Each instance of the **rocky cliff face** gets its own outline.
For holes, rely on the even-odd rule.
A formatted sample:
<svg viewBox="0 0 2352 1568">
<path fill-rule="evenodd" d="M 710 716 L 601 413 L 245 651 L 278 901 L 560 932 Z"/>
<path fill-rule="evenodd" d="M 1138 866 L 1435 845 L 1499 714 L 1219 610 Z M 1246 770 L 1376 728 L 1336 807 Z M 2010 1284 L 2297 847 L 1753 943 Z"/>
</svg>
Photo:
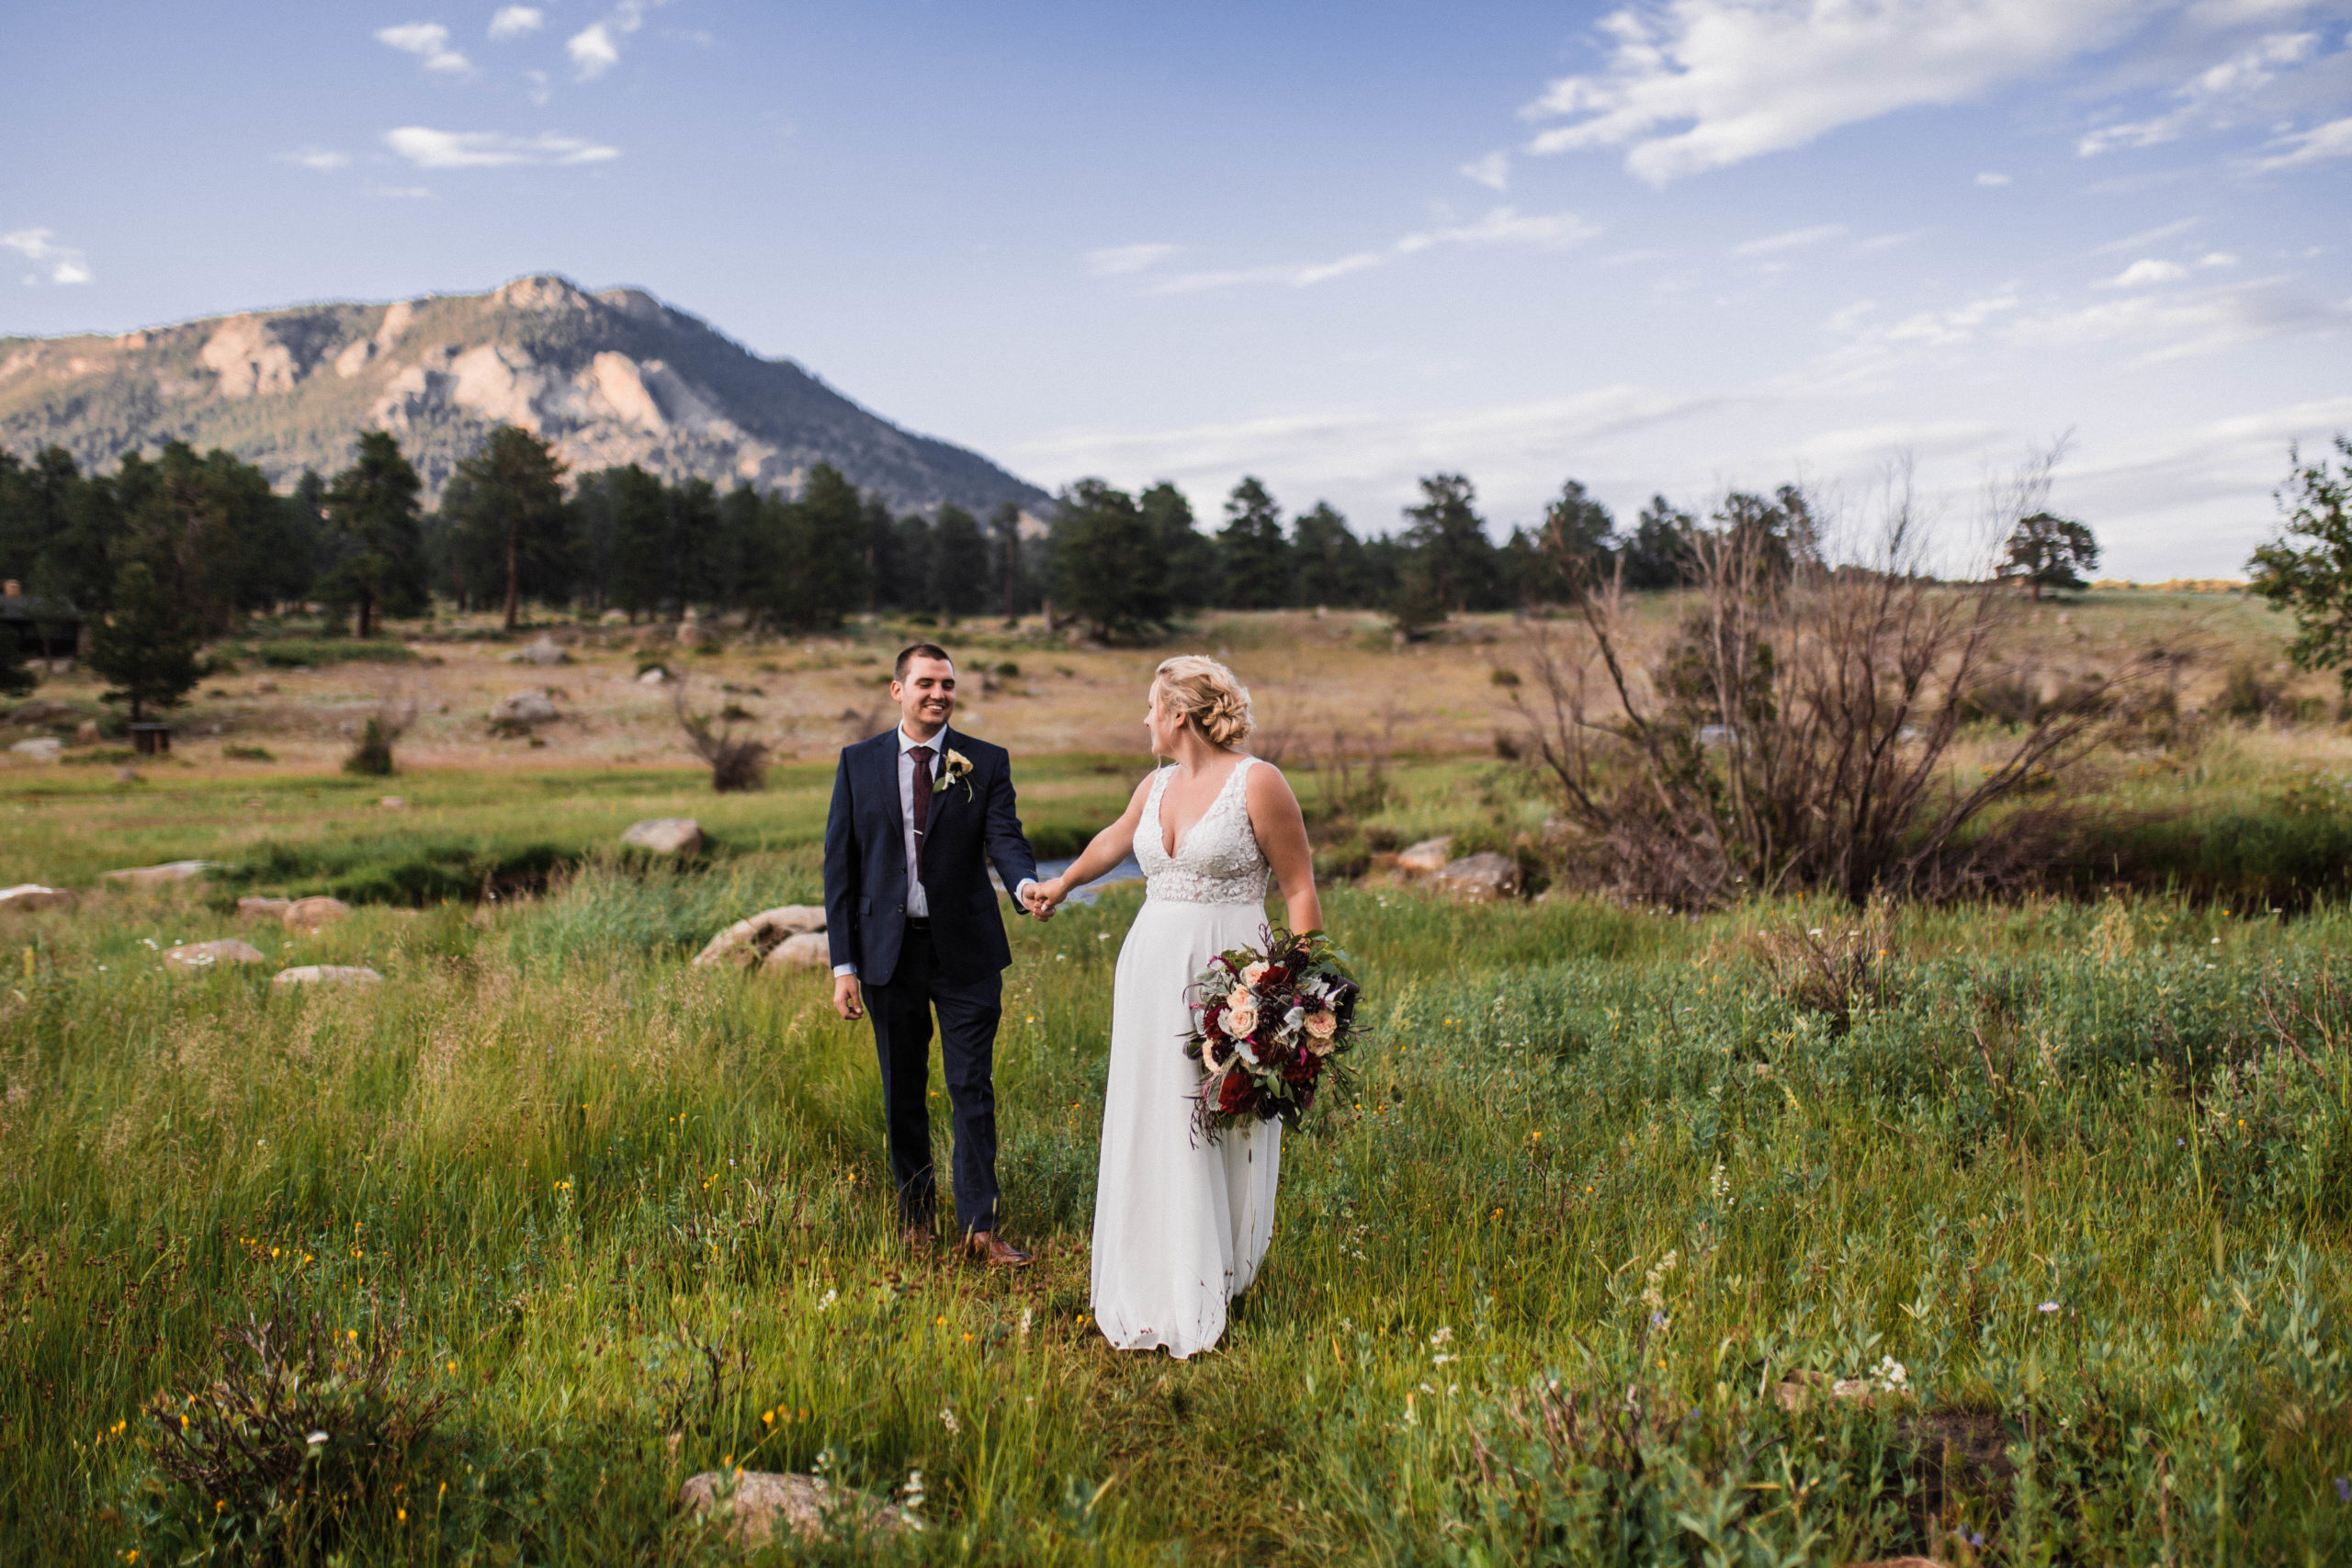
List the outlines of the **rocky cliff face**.
<svg viewBox="0 0 2352 1568">
<path fill-rule="evenodd" d="M 795 493 L 812 465 L 827 461 L 903 512 L 951 502 L 979 513 L 1006 499 L 1036 511 L 1045 494 L 967 449 L 904 431 L 835 393 L 791 362 L 763 360 L 695 319 L 633 288 L 588 293 L 556 276 L 521 277 L 487 295 L 432 297 L 384 305 L 322 305 L 227 317 L 110 337 L 0 340 L 0 445 L 24 457 L 54 442 L 89 468 L 108 467 L 125 449 L 153 450 L 175 436 L 202 448 L 225 447 L 288 488 L 307 466 L 326 474 L 345 464 L 359 431 L 394 431 L 434 494 L 496 423 L 513 423 L 549 436 L 576 472 L 634 461 L 671 479 L 695 477 Z"/>
</svg>

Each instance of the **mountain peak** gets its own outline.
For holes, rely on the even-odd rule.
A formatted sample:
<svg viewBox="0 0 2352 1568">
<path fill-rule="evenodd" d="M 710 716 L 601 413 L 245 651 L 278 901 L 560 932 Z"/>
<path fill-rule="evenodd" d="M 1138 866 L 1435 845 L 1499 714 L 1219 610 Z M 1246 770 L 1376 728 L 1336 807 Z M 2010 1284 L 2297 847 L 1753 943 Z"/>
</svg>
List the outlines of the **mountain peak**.
<svg viewBox="0 0 2352 1568">
<path fill-rule="evenodd" d="M 1006 499 L 1035 511 L 1045 493 L 967 449 L 905 431 L 836 393 L 790 361 L 766 360 L 639 287 L 589 290 L 553 273 L 519 276 L 483 295 L 423 297 L 383 304 L 329 303 L 229 315 L 109 336 L 0 340 L 0 446 L 23 456 L 55 443 L 88 469 L 175 438 L 230 450 L 288 489 L 305 468 L 327 473 L 345 464 L 358 434 L 377 428 L 395 433 L 433 494 L 497 423 L 512 423 L 547 435 L 576 472 L 635 462 L 672 481 L 693 478 L 797 493 L 810 468 L 825 461 L 901 512 L 953 503 L 981 512 Z"/>
</svg>

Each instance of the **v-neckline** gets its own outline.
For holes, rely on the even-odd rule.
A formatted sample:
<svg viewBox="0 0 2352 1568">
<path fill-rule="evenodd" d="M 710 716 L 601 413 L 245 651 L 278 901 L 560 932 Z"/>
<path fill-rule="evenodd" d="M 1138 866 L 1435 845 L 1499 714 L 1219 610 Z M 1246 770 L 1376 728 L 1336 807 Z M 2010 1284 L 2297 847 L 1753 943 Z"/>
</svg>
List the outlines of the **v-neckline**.
<svg viewBox="0 0 2352 1568">
<path fill-rule="evenodd" d="M 1161 784 L 1155 815 L 1159 819 L 1163 852 L 1171 864 L 1180 859 L 1182 846 L 1222 801 L 1234 778 L 1243 771 L 1250 760 L 1247 756 L 1240 756 L 1203 812 L 1179 834 L 1166 820 L 1164 813 L 1165 782 Z M 1168 772 L 1171 782 L 1175 769 L 1172 764 Z"/>
</svg>

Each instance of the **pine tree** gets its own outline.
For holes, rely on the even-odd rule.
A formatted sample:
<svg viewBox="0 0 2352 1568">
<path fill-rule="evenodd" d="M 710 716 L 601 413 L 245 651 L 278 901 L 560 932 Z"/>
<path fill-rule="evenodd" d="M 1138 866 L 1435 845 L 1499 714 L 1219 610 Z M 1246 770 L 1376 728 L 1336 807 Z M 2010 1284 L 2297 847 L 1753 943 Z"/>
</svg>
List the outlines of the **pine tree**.
<svg viewBox="0 0 2352 1568">
<path fill-rule="evenodd" d="M 1351 532 L 1344 516 L 1326 502 L 1318 501 L 1313 508 L 1294 519 L 1290 558 L 1294 572 L 1293 603 L 1301 606 L 1357 605 L 1364 604 L 1364 546 Z"/>
<path fill-rule="evenodd" d="M 949 615 L 958 617 L 978 613 L 986 603 L 990 558 L 989 547 L 977 519 L 961 508 L 950 503 L 942 504 L 933 533 L 930 602 Z"/>
<path fill-rule="evenodd" d="M 113 591 L 109 613 L 91 625 L 89 662 L 94 671 L 113 684 L 104 700 L 130 702 L 131 722 L 141 722 L 148 707 L 172 707 L 202 676 L 198 658 L 198 628 L 179 600 L 145 561 L 134 559 L 121 569 Z"/>
<path fill-rule="evenodd" d="M 1001 601 L 1007 628 L 1016 626 L 1026 590 L 1020 525 L 1023 516 L 1017 503 L 1008 499 L 1000 502 L 991 513 L 988 526 L 992 546 L 990 579 L 994 596 Z"/>
<path fill-rule="evenodd" d="M 626 612 L 632 625 L 643 614 L 655 613 L 668 604 L 672 580 L 671 513 L 661 480 L 636 464 L 605 471 L 602 483 L 603 503 L 609 515 L 607 592 L 611 604 Z"/>
<path fill-rule="evenodd" d="M 1439 473 L 1420 480 L 1424 501 L 1404 513 L 1413 521 L 1402 538 L 1411 555 L 1411 573 L 1418 573 L 1418 585 L 1408 583 L 1402 592 L 1418 602 L 1409 607 L 1422 616 L 1433 605 L 1440 615 L 1489 606 L 1495 595 L 1496 551 L 1475 508 L 1475 489 L 1462 475 Z"/>
<path fill-rule="evenodd" d="M 1216 543 L 1197 527 L 1194 513 L 1182 491 L 1171 482 L 1160 481 L 1136 496 L 1134 505 L 1156 537 L 1166 577 L 1164 591 L 1172 610 L 1196 609 L 1216 602 L 1219 575 Z"/>
<path fill-rule="evenodd" d="M 1105 638 L 1142 637 L 1165 626 L 1173 608 L 1163 531 L 1146 516 L 1133 497 L 1091 478 L 1068 488 L 1062 494 L 1054 528 L 1054 566 L 1057 604 Z"/>
<path fill-rule="evenodd" d="M 546 438 L 518 427 L 501 424 L 473 454 L 459 463 L 442 500 L 441 513 L 451 530 L 453 547 L 493 573 L 503 591 L 503 626 L 511 632 L 519 625 L 521 602 L 527 596 L 556 603 L 569 594 L 571 573 L 572 517 L 563 491 L 564 463 Z"/>
<path fill-rule="evenodd" d="M 420 479 L 389 432 L 370 432 L 360 436 L 356 461 L 332 479 L 324 497 L 334 559 L 319 588 L 322 599 L 356 609 L 359 637 L 374 636 L 381 616 L 415 615 L 426 608 L 429 580 L 419 518 Z"/>
<path fill-rule="evenodd" d="M 1662 495 L 1656 495 L 1639 514 L 1635 533 L 1621 546 L 1622 581 L 1627 589 L 1645 591 L 1679 587 L 1690 581 L 1695 562 L 1690 539 L 1696 522 L 1692 516 L 1673 507 Z"/>
<path fill-rule="evenodd" d="M 857 489 L 830 464 L 819 463 L 810 469 L 800 500 L 791 504 L 774 607 L 797 627 L 817 629 L 832 626 L 864 600 L 863 506 Z"/>
<path fill-rule="evenodd" d="M 0 624 L 0 694 L 22 695 L 33 690 L 38 682 L 38 674 L 27 664 L 17 627 Z"/>
<path fill-rule="evenodd" d="M 1226 503 L 1227 523 L 1218 535 L 1220 563 L 1218 576 L 1224 587 L 1221 602 L 1235 608 L 1257 609 L 1279 606 L 1289 598 L 1289 546 L 1284 537 L 1279 505 L 1260 479 L 1246 476 L 1236 485 Z"/>
</svg>

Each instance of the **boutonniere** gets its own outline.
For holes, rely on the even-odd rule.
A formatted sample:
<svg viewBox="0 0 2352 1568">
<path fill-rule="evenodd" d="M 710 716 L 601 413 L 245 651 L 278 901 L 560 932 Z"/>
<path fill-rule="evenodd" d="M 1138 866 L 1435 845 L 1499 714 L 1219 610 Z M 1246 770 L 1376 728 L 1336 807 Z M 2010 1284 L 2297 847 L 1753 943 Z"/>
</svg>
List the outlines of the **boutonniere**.
<svg viewBox="0 0 2352 1568">
<path fill-rule="evenodd" d="M 945 751 L 941 771 L 933 780 L 933 795 L 944 792 L 952 783 L 963 783 L 968 801 L 971 797 L 971 786 L 969 781 L 973 767 L 971 761 L 957 750 L 951 748 Z"/>
</svg>

